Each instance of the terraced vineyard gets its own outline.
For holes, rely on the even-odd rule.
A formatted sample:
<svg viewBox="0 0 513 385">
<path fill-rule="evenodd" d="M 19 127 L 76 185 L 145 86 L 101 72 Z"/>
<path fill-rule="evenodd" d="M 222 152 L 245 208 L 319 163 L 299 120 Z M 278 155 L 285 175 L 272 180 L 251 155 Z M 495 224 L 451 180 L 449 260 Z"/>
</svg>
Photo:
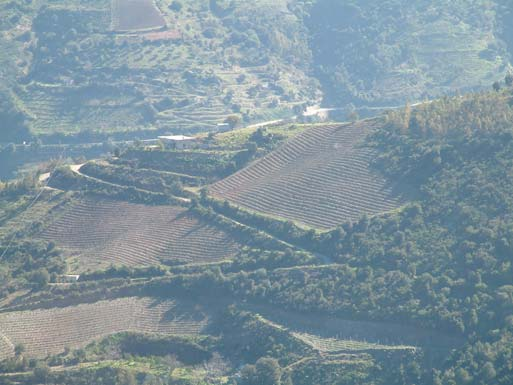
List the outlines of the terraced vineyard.
<svg viewBox="0 0 513 385">
<path fill-rule="evenodd" d="M 235 28 L 209 12 L 209 1 L 183 1 L 181 11 L 171 9 L 172 0 L 96 0 L 64 2 L 42 0 L 26 5 L 24 13 L 11 6 L 1 7 L 7 18 L 14 20 L 0 37 L 0 45 L 6 54 L 0 56 L 0 62 L 6 70 L 6 84 L 13 84 L 13 99 L 26 116 L 30 129 L 36 134 L 75 133 L 82 131 L 122 132 L 155 129 L 183 132 L 214 131 L 227 117 L 235 114 L 248 120 L 267 120 L 271 117 L 291 116 L 296 105 L 320 100 L 319 88 L 303 68 L 299 68 L 266 45 L 251 50 L 256 56 L 248 60 L 248 48 L 229 39 Z M 280 19 L 288 30 L 294 30 L 297 36 L 300 21 L 286 7 L 287 1 L 281 0 L 265 6 L 266 11 L 287 13 L 290 17 Z M 259 8 L 252 4 L 237 3 L 234 8 Z M 30 74 L 30 82 L 16 83 L 16 79 Z M 56 48 L 69 45 L 67 53 Z M 261 60 L 265 50 L 269 59 Z"/>
<path fill-rule="evenodd" d="M 44 310 L 0 313 L 0 360 L 9 356 L 13 353 L 12 347 L 18 344 L 23 344 L 26 349 L 26 354 L 31 357 L 41 357 L 62 352 L 66 347 L 75 348 L 82 347 L 94 340 L 112 334 L 125 331 L 133 331 L 151 333 L 162 333 L 176 335 L 187 335 L 198 334 L 207 326 L 209 319 L 207 312 L 204 308 L 170 300 L 162 301 L 150 298 L 139 298 L 131 297 L 97 302 L 97 303 Z"/>
<path fill-rule="evenodd" d="M 293 138 L 279 149 L 235 174 L 213 185 L 210 190 L 215 197 L 228 200 L 245 208 L 284 218 L 322 229 L 330 228 L 349 220 L 353 221 L 365 214 L 371 215 L 394 209 L 400 205 L 401 199 L 397 192 L 397 186 L 392 185 L 382 176 L 369 167 L 374 154 L 371 149 L 362 146 L 363 140 L 371 131 L 379 126 L 377 119 L 352 124 L 316 126 Z"/>
<path fill-rule="evenodd" d="M 292 335 L 299 339 L 318 351 L 326 353 L 335 353 L 353 351 L 382 350 L 414 350 L 416 347 L 403 345 L 386 345 L 358 340 L 330 338 L 325 338 L 315 335 L 303 333 L 292 332 Z"/>
<path fill-rule="evenodd" d="M 38 236 L 44 240 L 53 241 L 70 255 L 78 257 L 80 271 L 97 268 L 111 264 L 120 264 L 132 266 L 163 263 L 169 264 L 214 262 L 235 257 L 241 247 L 227 234 L 190 216 L 184 208 L 169 206 L 150 206 L 113 201 L 82 200 L 74 203 L 63 209 L 61 215 Z"/>
<path fill-rule="evenodd" d="M 259 315 L 260 319 L 273 327 L 285 330 L 298 339 L 320 352 L 332 353 L 371 350 L 414 350 L 419 347 L 426 348 L 435 348 L 443 350 L 448 350 L 461 344 L 461 338 L 431 330 L 398 323 L 349 320 L 334 316 L 322 314 L 310 315 L 300 312 L 286 311 L 275 307 L 251 304 L 245 308 Z"/>
<path fill-rule="evenodd" d="M 263 317 L 259 313 L 257 316 L 260 321 L 276 329 L 283 331 L 287 331 L 291 335 L 302 342 L 319 352 L 333 354 L 346 353 L 371 350 L 416 350 L 414 346 L 387 344 L 381 344 L 378 342 L 368 342 L 363 338 L 359 337 L 354 328 L 348 333 L 354 335 L 356 339 L 342 333 L 336 336 L 334 331 L 328 329 L 333 329 L 333 325 L 329 325 L 325 331 L 322 327 L 316 327 L 313 325 L 310 327 L 305 327 L 305 319 L 300 315 L 294 316 L 299 319 L 288 323 L 287 317 L 278 311 L 275 319 L 285 323 L 280 324 Z M 346 321 L 342 321 L 338 320 L 341 329 L 348 326 Z M 333 324 L 337 324 L 337 320 L 334 320 Z M 296 321 L 299 321 L 300 327 Z"/>
<path fill-rule="evenodd" d="M 35 133 L 53 133 L 65 131 L 76 132 L 80 130 L 94 130 L 100 128 L 105 128 L 105 115 L 111 116 L 108 129 L 133 127 L 135 123 L 141 120 L 141 112 L 139 107 L 134 104 L 135 98 L 129 93 L 121 95 L 108 94 L 95 98 L 89 98 L 76 87 L 58 86 L 51 87 L 39 84 L 31 84 L 19 92 L 20 101 L 24 103 L 31 118 L 31 125 Z M 70 100 L 81 100 L 81 108 L 70 108 Z"/>
</svg>

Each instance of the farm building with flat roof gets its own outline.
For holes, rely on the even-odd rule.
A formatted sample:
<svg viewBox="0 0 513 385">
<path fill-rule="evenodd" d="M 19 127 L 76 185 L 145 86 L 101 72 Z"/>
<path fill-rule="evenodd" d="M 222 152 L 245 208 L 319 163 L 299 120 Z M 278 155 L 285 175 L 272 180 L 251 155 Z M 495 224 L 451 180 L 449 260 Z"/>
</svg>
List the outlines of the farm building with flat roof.
<svg viewBox="0 0 513 385">
<path fill-rule="evenodd" d="M 170 136 L 159 136 L 158 139 L 163 143 L 166 148 L 179 149 L 186 149 L 195 147 L 198 143 L 197 138 L 181 135 L 172 135 Z"/>
</svg>

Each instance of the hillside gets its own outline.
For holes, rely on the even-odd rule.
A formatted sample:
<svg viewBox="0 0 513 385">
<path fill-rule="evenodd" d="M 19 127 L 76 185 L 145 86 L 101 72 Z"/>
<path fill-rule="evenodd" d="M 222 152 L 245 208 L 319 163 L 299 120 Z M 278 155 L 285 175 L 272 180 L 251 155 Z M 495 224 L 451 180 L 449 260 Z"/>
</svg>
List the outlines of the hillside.
<svg viewBox="0 0 513 385">
<path fill-rule="evenodd" d="M 0 385 L 513 385 L 513 39 L 512 0 L 361 0 L 13 0 L 0 0 L 0 179 L 0 218 Z"/>
<path fill-rule="evenodd" d="M 81 367 L 97 374 L 99 361 L 109 362 L 108 367 L 118 366 L 123 373 L 127 366 L 123 357 L 112 353 L 104 344 L 114 344 L 114 349 L 124 349 L 122 333 L 145 333 L 132 349 L 138 363 L 135 370 L 147 376 L 156 373 L 153 366 L 146 367 L 140 349 L 145 345 L 159 361 L 156 345 L 170 338 L 214 339 L 215 344 L 201 345 L 208 357 L 222 357 L 222 369 L 214 373 L 233 376 L 239 366 L 270 356 L 283 366 L 283 374 L 299 381 L 303 373 L 315 373 L 314 362 L 334 375 L 348 367 L 354 376 L 369 376 L 369 368 L 378 368 L 384 354 L 400 361 L 412 357 L 418 349 L 448 353 L 453 345 L 432 344 L 427 338 L 416 338 L 421 330 L 401 328 L 393 321 L 386 324 L 350 321 L 340 315 L 323 317 L 323 326 L 312 324 L 312 317 L 292 311 L 283 311 L 256 300 L 253 289 L 259 286 L 267 271 L 276 271 L 277 276 L 300 273 L 302 265 L 308 272 L 326 261 L 293 242 L 284 241 L 269 229 L 257 228 L 208 206 L 208 197 L 194 195 L 210 180 L 220 180 L 231 167 L 242 168 L 247 162 L 272 159 L 285 148 L 302 144 L 301 149 L 323 163 L 322 154 L 330 148 L 336 153 L 347 154 L 342 163 L 351 159 L 346 151 L 362 152 L 366 171 L 371 175 L 367 150 L 359 147 L 367 135 L 382 124 L 369 121 L 350 125 L 287 125 L 261 129 L 245 129 L 208 137 L 209 149 L 183 151 L 128 149 L 118 156 L 81 165 L 57 167 L 44 182 L 26 180 L 23 184 L 13 183 L 3 188 L 2 245 L 6 259 L 2 265 L 6 273 L 0 299 L 1 365 L 8 374 L 24 381 L 31 377 L 19 356 L 38 359 L 39 365 L 50 365 L 48 376 L 60 376 L 56 363 L 64 363 L 64 375 L 75 379 L 74 371 Z M 209 376 L 181 357 L 179 365 L 192 373 L 195 380 Z M 160 366 L 173 371 L 172 379 L 184 379 L 170 363 L 158 361 Z M 173 340 L 164 350 L 181 347 L 182 342 Z M 319 144 L 314 138 L 320 134 L 330 137 Z M 34 204 L 32 192 L 41 187 L 45 183 Z M 334 138 L 340 141 L 341 147 L 327 145 Z M 213 305 L 205 311 L 201 297 Z M 188 342 L 184 351 L 199 349 Z M 261 294 L 272 295 L 275 289 L 270 287 Z M 274 336 L 262 345 L 262 335 Z M 81 273 L 78 283 L 69 274 Z M 438 335 L 426 327 L 425 334 Z M 19 274 L 29 264 L 31 269 Z"/>
<path fill-rule="evenodd" d="M 0 355 L 0 379 L 27 384 L 49 382 L 68 384 L 83 379 L 85 385 L 103 383 L 125 384 L 130 377 L 136 384 L 152 381 L 191 385 L 195 383 L 253 385 L 263 380 L 270 384 L 307 384 L 305 378 L 314 378 L 319 385 L 331 385 L 343 377 L 343 383 L 377 385 L 504 384 L 511 382 L 511 293 L 512 125 L 512 78 L 506 78 L 494 91 L 448 98 L 389 112 L 386 116 L 350 123 L 284 124 L 266 128 L 247 128 L 221 134 L 202 135 L 202 148 L 178 150 L 149 147 L 136 143 L 114 155 L 82 165 L 57 165 L 47 174 L 14 181 L 0 188 Z"/>
<path fill-rule="evenodd" d="M 275 151 L 250 165 L 246 168 L 211 186 L 209 190 L 215 198 L 228 200 L 244 208 L 323 229 L 334 227 L 348 221 L 353 221 L 364 215 L 373 215 L 388 211 L 399 206 L 401 201 L 401 190 L 370 167 L 377 153 L 365 145 L 365 138 L 382 124 L 379 120 L 370 120 L 351 124 L 329 125 L 320 125 L 312 128 L 297 136 Z"/>
<path fill-rule="evenodd" d="M 52 214 L 57 218 L 47 225 L 37 238 L 53 242 L 59 247 L 64 249 L 68 255 L 76 259 L 78 273 L 88 269 L 95 270 L 111 265 L 146 266 L 158 264 L 206 263 L 232 259 L 240 252 L 241 246 L 230 236 L 221 230 L 191 216 L 184 208 L 169 206 L 147 206 L 136 204 L 104 200 L 93 200 L 87 199 L 77 201 L 64 207 L 57 213 Z"/>
<path fill-rule="evenodd" d="M 106 379 L 123 384 L 131 375 L 139 385 L 152 378 L 179 383 L 222 383 L 253 384 L 272 373 L 273 383 L 303 384 L 306 377 L 327 385 L 340 378 L 351 384 L 427 384 L 450 383 L 501 384 L 510 381 L 511 321 L 510 221 L 511 191 L 511 88 L 502 82 L 502 90 L 441 100 L 389 113 L 381 118 L 342 124 L 286 125 L 263 129 L 246 129 L 204 137 L 205 148 L 188 150 L 148 149 L 134 145 L 116 156 L 85 164 L 56 168 L 45 183 L 27 178 L 1 187 L 2 283 L 0 301 L 0 346 L 4 376 L 25 385 L 40 377 L 59 383 L 73 383 L 79 377 L 96 384 Z M 82 272 L 78 283 L 65 274 Z M 27 358 L 36 358 L 31 369 Z"/>
<path fill-rule="evenodd" d="M 364 2 L 321 0 L 313 2 L 305 22 L 311 35 L 314 66 L 317 78 L 321 81 L 328 100 L 337 105 L 399 105 L 409 101 L 418 101 L 478 88 L 502 77 L 511 69 L 511 50 L 504 42 L 510 40 L 509 23 L 502 18 L 505 8 L 511 9 L 511 2 L 505 1 L 412 1 L 393 0 Z"/>
<path fill-rule="evenodd" d="M 147 0 L 122 1 L 110 0 L 41 1 L 27 2 L 15 0 L 0 4 L 3 17 L 0 39 L 2 71 L 0 81 L 0 110 L 9 130 L 2 133 L 0 143 L 28 140 L 34 134 L 47 141 L 58 142 L 66 134 L 131 132 L 133 137 L 147 130 L 182 132 L 215 131 L 229 116 L 247 122 L 293 116 L 301 113 L 305 106 L 323 103 L 344 113 L 358 107 L 393 106 L 487 86 L 511 71 L 511 41 L 507 16 L 512 4 L 503 0 L 413 2 L 401 0 L 354 2 L 283 0 L 271 2 L 161 0 L 154 2 Z"/>
<path fill-rule="evenodd" d="M 9 21 L 5 23 L 0 41 L 3 50 L 2 57 L 6 64 L 1 83 L 8 86 L 2 95 L 12 107 L 9 115 L 21 114 L 34 134 L 69 134 L 94 131 L 109 132 L 154 129 L 188 132 L 208 129 L 213 130 L 229 116 L 234 115 L 250 120 L 272 116 L 291 115 L 294 106 L 317 98 L 315 82 L 305 72 L 300 60 L 289 61 L 291 47 L 305 46 L 304 36 L 300 35 L 300 21 L 286 9 L 286 1 L 272 2 L 264 8 L 240 2 L 228 17 L 211 1 L 186 1 L 175 7 L 168 0 L 156 2 L 139 0 L 125 2 L 98 0 L 69 2 L 2 3 L 2 12 L 9 16 Z M 271 32 L 267 32 L 266 25 L 276 25 Z M 24 133 L 16 133 L 14 137 L 25 138 Z M 277 17 L 283 11 L 288 17 Z M 255 15 L 250 19 L 245 15 Z"/>
<path fill-rule="evenodd" d="M 11 347 L 11 351 L 5 349 L 0 359 L 4 359 L 13 354 L 15 345 L 23 344 L 26 349 L 26 354 L 32 357 L 42 357 L 63 352 L 65 348 L 77 348 L 84 347 L 93 341 L 109 335 L 121 332 L 135 331 L 145 333 L 155 333 L 181 336 L 197 334 L 208 324 L 207 316 L 198 308 L 194 309 L 192 306 L 173 301 L 160 301 L 150 298 L 134 298 L 117 299 L 110 301 L 101 301 L 91 304 L 82 304 L 70 307 L 20 312 L 13 312 L 0 314 L 0 322 L 4 339 Z"/>
</svg>

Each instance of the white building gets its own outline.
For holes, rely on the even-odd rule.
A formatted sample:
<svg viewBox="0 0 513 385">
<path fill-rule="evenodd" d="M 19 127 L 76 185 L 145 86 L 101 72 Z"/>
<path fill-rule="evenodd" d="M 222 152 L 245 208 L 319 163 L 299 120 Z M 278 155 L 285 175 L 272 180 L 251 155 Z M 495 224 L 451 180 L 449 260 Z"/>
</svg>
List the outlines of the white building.
<svg viewBox="0 0 513 385">
<path fill-rule="evenodd" d="M 62 275 L 58 277 L 57 282 L 60 283 L 74 283 L 79 281 L 80 277 L 80 275 L 76 275 L 69 274 L 65 275 Z"/>
<path fill-rule="evenodd" d="M 170 136 L 159 136 L 158 139 L 163 143 L 166 148 L 175 149 L 188 149 L 196 147 L 198 144 L 198 140 L 194 137 L 190 137 L 182 135 L 172 135 Z"/>
<path fill-rule="evenodd" d="M 231 128 L 229 124 L 227 123 L 218 123 L 217 126 L 217 132 L 226 132 L 231 130 Z"/>
</svg>

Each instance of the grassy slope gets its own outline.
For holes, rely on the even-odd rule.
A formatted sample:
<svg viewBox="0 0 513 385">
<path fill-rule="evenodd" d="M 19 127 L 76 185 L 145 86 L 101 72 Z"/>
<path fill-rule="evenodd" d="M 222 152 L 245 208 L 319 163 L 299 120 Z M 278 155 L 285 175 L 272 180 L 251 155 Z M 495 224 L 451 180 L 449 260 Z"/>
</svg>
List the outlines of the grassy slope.
<svg viewBox="0 0 513 385">
<path fill-rule="evenodd" d="M 223 133 L 220 133 L 214 136 L 214 143 L 211 145 L 227 149 L 233 148 L 235 149 L 244 148 L 247 144 L 251 137 L 258 129 L 258 127 L 245 127 L 247 128 L 238 129 Z M 276 135 L 281 138 L 286 139 L 292 138 L 299 134 L 309 127 L 310 125 L 295 124 L 291 125 L 281 125 L 271 126 L 265 128 L 265 133 L 268 134 Z"/>
</svg>

